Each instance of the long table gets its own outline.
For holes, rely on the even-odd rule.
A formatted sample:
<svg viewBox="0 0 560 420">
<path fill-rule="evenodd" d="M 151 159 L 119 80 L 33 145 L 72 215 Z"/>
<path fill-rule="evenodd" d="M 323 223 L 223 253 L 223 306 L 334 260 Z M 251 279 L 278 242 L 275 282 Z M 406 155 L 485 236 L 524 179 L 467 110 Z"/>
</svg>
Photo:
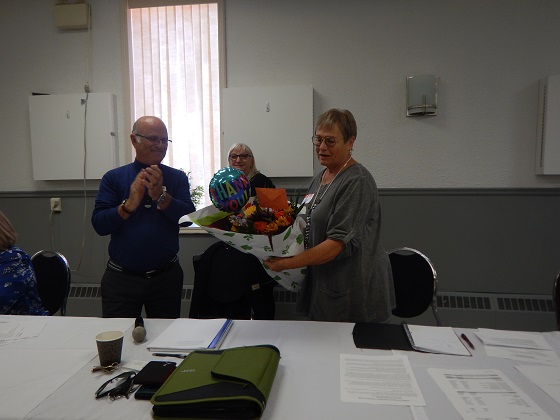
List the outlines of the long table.
<svg viewBox="0 0 560 420">
<path fill-rule="evenodd" d="M 171 320 L 145 319 L 147 338 L 141 345 L 132 340 L 133 319 L 111 319 L 68 317 L 40 317 L 48 321 L 39 336 L 10 342 L 0 342 L 0 418 L 57 419 L 153 419 L 151 402 L 131 398 L 112 401 L 106 398 L 95 400 L 94 391 L 113 374 L 92 373 L 91 368 L 98 364 L 95 336 L 98 332 L 114 329 L 124 329 L 123 364 L 157 359 L 147 349 L 148 344 L 170 324 Z M 234 325 L 221 348 L 250 345 L 272 344 L 278 347 L 281 353 L 280 363 L 263 419 L 389 419 L 415 420 L 410 407 L 341 402 L 340 393 L 340 354 L 354 354 L 378 356 L 391 355 L 390 351 L 355 348 L 352 337 L 353 324 L 298 321 L 238 321 Z M 560 418 L 560 406 L 551 398 L 516 370 L 514 361 L 486 356 L 481 344 L 476 341 L 472 357 L 467 357 L 406 352 L 426 402 L 425 412 L 428 419 L 461 420 L 460 415 L 427 373 L 427 368 L 499 369 L 552 418 Z M 560 332 L 542 333 L 560 355 Z M 459 329 L 471 338 L 475 340 L 472 330 Z M 9 320 L 28 320 L 32 317 L 10 317 Z M 0 317 L 0 323 L 8 318 Z"/>
</svg>

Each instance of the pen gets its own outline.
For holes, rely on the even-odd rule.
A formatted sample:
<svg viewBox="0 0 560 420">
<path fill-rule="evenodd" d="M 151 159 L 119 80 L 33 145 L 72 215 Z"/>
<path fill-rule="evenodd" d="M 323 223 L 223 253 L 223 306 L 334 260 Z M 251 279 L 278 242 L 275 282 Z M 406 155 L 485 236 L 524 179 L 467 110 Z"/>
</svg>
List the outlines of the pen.
<svg viewBox="0 0 560 420">
<path fill-rule="evenodd" d="M 460 337 L 468 344 L 470 348 L 474 350 L 475 348 L 473 344 L 469 339 L 463 332 Z"/>
<path fill-rule="evenodd" d="M 151 355 L 158 357 L 172 357 L 184 359 L 188 356 L 185 354 L 167 353 L 154 353 Z"/>
</svg>

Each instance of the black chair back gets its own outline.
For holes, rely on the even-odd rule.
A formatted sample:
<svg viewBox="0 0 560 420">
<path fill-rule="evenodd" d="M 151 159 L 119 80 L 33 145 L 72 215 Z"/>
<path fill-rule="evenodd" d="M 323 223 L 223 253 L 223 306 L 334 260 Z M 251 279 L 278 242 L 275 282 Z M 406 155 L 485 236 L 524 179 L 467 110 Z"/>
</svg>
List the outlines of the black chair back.
<svg viewBox="0 0 560 420">
<path fill-rule="evenodd" d="M 63 255 L 56 251 L 42 250 L 33 255 L 31 258 L 37 281 L 38 291 L 44 307 L 52 316 L 59 311 L 62 316 L 66 315 L 66 309 L 67 301 L 70 289 L 71 277 L 69 266 L 67 260 Z"/>
<path fill-rule="evenodd" d="M 441 322 L 437 310 L 437 275 L 432 263 L 427 257 L 416 249 L 403 247 L 398 249 L 387 252 L 391 263 L 396 299 L 396 308 L 392 311 L 393 315 L 403 318 L 410 318 L 418 316 L 422 314 L 431 306 L 438 326 Z"/>
<path fill-rule="evenodd" d="M 560 271 L 559 271 L 554 281 L 553 288 L 553 305 L 555 310 L 556 318 L 557 330 L 560 331 Z"/>
</svg>

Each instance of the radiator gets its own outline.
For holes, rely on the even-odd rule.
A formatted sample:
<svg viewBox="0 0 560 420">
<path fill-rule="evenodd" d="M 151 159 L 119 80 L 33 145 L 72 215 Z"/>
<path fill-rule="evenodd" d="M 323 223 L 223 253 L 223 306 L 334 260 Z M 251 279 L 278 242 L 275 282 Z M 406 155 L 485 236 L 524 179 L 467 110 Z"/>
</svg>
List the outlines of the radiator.
<svg viewBox="0 0 560 420">
<path fill-rule="evenodd" d="M 443 325 L 456 327 L 475 328 L 488 328 L 533 331 L 550 331 L 556 328 L 552 296 L 540 295 L 502 294 L 462 292 L 439 292 L 437 299 L 438 309 Z M 72 316 L 101 316 L 101 301 L 100 286 L 91 284 L 77 284 L 71 286 L 67 308 L 67 315 Z M 281 320 L 299 319 L 294 313 L 296 298 L 296 293 L 288 291 L 279 286 L 274 291 L 274 297 L 276 304 L 276 319 Z M 193 285 L 185 285 L 182 294 L 182 317 L 188 317 Z M 435 325 L 435 320 L 432 313 L 429 309 L 421 316 L 406 320 L 407 322 L 428 325 Z M 395 323 L 402 319 L 394 319 Z"/>
<path fill-rule="evenodd" d="M 445 325 L 458 326 L 472 328 L 489 328 L 530 331 L 550 331 L 556 329 L 555 314 L 551 295 L 500 294 L 492 293 L 443 292 L 438 292 L 437 303 L 442 321 Z"/>
<path fill-rule="evenodd" d="M 72 316 L 92 316 L 101 317 L 101 297 L 100 286 L 97 284 L 76 284 L 71 286 L 67 307 L 67 315 Z M 297 319 L 293 312 L 295 307 L 296 298 L 297 294 L 284 289 L 279 286 L 274 291 L 274 297 L 276 304 L 276 319 L 283 320 Z M 181 317 L 188 317 L 192 295 L 193 285 L 184 285 L 182 294 Z"/>
</svg>

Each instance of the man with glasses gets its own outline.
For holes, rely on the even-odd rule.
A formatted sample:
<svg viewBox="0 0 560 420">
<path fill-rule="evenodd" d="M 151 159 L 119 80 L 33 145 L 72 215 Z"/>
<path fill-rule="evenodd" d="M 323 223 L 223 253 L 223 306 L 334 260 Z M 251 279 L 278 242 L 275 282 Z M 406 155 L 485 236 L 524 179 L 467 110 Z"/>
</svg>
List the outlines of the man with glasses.
<svg viewBox="0 0 560 420">
<path fill-rule="evenodd" d="M 101 180 L 92 216 L 92 225 L 99 235 L 111 235 L 109 246 L 109 261 L 101 282 L 102 308 L 103 317 L 122 317 L 135 318 L 142 315 L 143 306 L 148 318 L 180 318 L 181 295 L 183 284 L 183 272 L 177 257 L 179 246 L 179 218 L 196 210 L 191 200 L 188 178 L 184 172 L 161 164 L 170 142 L 165 125 L 161 119 L 153 116 L 143 116 L 134 123 L 130 137 L 137 156 L 133 163 L 111 170 L 105 174 Z"/>
</svg>

